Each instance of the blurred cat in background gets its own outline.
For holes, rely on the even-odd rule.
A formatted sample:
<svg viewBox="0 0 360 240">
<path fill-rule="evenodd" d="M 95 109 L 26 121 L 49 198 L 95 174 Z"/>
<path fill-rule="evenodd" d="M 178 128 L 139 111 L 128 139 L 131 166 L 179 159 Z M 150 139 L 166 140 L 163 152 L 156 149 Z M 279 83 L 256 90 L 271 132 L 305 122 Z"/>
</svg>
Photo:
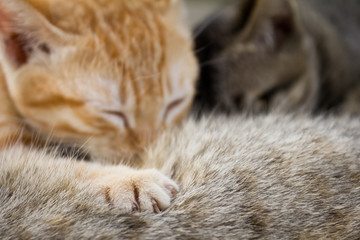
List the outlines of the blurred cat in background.
<svg viewBox="0 0 360 240">
<path fill-rule="evenodd" d="M 355 0 L 340 1 L 332 0 L 240 0 L 217 12 L 198 26 L 196 41 L 196 47 L 201 66 L 201 75 L 198 84 L 198 93 L 196 97 L 196 108 L 211 110 L 215 108 L 227 111 L 244 111 L 254 113 L 264 112 L 275 109 L 287 112 L 292 111 L 302 111 L 315 113 L 330 110 L 337 112 L 345 110 L 350 113 L 360 112 L 360 2 Z"/>
<path fill-rule="evenodd" d="M 1 150 L 14 147 L 19 151 L 27 151 L 17 145 L 29 147 L 51 143 L 80 147 L 90 154 L 92 160 L 141 167 L 142 162 L 128 161 L 139 158 L 132 157 L 143 150 L 161 131 L 179 122 L 186 114 L 192 102 L 197 69 L 190 32 L 182 20 L 182 7 L 179 0 L 141 0 L 137 1 L 115 0 L 0 0 L 0 142 Z M 76 162 L 72 170 L 76 178 L 71 181 L 93 182 L 82 190 L 97 192 L 108 202 L 116 205 L 125 211 L 141 210 L 158 211 L 167 207 L 178 188 L 172 180 L 155 170 L 137 170 L 123 165 L 115 166 L 103 166 L 92 163 Z M 63 164 L 52 166 L 58 171 L 68 171 Z"/>
</svg>

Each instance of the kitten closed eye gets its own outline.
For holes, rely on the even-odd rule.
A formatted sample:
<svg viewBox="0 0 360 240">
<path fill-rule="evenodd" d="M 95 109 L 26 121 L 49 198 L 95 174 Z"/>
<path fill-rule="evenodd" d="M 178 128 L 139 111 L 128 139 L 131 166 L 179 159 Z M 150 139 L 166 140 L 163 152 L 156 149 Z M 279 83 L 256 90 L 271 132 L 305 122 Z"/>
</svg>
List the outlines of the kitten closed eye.
<svg viewBox="0 0 360 240">
<path fill-rule="evenodd" d="M 108 115 L 110 115 L 112 122 L 119 122 L 120 119 L 121 123 L 117 125 L 121 125 L 123 129 L 124 128 L 129 128 L 129 121 L 125 113 L 124 113 L 120 111 L 116 111 L 106 110 L 108 111 L 103 111 Z"/>
<path fill-rule="evenodd" d="M 184 103 L 185 99 L 185 97 L 172 101 L 170 104 L 168 104 L 165 110 L 163 120 L 165 121 L 170 118 L 172 118 L 179 112 L 180 106 Z"/>
</svg>

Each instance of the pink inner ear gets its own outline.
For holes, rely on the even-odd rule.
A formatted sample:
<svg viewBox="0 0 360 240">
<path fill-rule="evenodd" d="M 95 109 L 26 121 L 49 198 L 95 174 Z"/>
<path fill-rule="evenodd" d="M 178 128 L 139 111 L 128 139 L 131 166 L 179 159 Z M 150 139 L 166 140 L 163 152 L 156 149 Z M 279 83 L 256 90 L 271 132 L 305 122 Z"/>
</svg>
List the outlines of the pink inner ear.
<svg viewBox="0 0 360 240">
<path fill-rule="evenodd" d="M 28 36 L 32 34 L 25 34 L 27 33 L 24 29 L 19 27 L 23 23 L 16 21 L 17 14 L 1 5 L 3 0 L 0 0 L 0 43 L 4 44 L 5 49 L 3 50 L 7 61 L 15 67 L 19 67 L 27 63 L 35 51 L 40 51 L 46 54 L 51 54 L 51 49 L 49 45 L 45 42 L 38 42 L 32 37 Z"/>
<path fill-rule="evenodd" d="M 20 66 L 25 63 L 26 63 L 28 58 L 23 48 L 22 40 L 21 39 L 19 35 L 17 34 L 12 33 L 13 23 L 11 19 L 10 15 L 3 6 L 0 5 L 0 38 L 3 42 L 4 40 L 6 54 L 12 62 L 18 66 Z"/>
<path fill-rule="evenodd" d="M 14 35 L 14 34 L 5 39 L 5 42 L 6 54 L 14 64 L 18 67 L 26 63 L 28 59 L 28 57 L 25 50 L 23 48 L 24 44 L 23 44 L 21 39 L 20 39 L 19 35 Z"/>
</svg>

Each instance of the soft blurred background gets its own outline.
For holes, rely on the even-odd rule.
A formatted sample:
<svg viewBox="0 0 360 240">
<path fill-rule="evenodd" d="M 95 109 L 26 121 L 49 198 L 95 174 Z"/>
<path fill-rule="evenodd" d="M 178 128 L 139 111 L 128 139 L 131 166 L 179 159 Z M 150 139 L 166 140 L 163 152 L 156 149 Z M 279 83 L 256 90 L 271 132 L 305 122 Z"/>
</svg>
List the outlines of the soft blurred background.
<svg viewBox="0 0 360 240">
<path fill-rule="evenodd" d="M 193 26 L 195 25 L 205 18 L 210 14 L 218 9 L 223 5 L 229 2 L 234 1 L 232 0 L 185 0 L 185 1 L 187 8 L 189 18 L 188 19 L 189 23 Z"/>
</svg>

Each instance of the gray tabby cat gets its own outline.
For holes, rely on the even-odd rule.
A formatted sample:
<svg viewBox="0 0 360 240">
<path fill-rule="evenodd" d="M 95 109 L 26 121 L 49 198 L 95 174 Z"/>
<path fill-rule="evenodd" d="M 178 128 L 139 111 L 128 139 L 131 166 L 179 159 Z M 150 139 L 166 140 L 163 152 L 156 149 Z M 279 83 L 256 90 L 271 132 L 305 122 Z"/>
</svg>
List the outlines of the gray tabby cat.
<svg viewBox="0 0 360 240">
<path fill-rule="evenodd" d="M 335 117 L 311 119 L 303 116 L 286 116 L 272 114 L 268 116 L 247 118 L 239 116 L 228 117 L 210 117 L 197 122 L 190 119 L 181 126 L 165 134 L 141 156 L 156 165 L 144 165 L 145 169 L 156 167 L 180 184 L 181 190 L 167 211 L 157 214 L 148 212 L 125 214 L 114 204 L 107 202 L 96 193 L 86 191 L 83 180 L 74 181 L 76 173 L 73 161 L 53 157 L 22 147 L 14 147 L 1 155 L 0 162 L 0 239 L 168 239 L 359 239 L 360 233 L 360 122 L 357 118 Z"/>
<path fill-rule="evenodd" d="M 254 113 L 262 112 L 276 108 L 286 112 L 291 111 L 322 112 L 326 110 L 356 112 L 360 113 L 360 1 L 356 0 L 341 1 L 337 0 L 239 0 L 222 10 L 217 12 L 197 28 L 196 32 L 200 32 L 197 41 L 198 56 L 202 65 L 201 76 L 198 85 L 197 107 L 211 109 L 215 107 L 228 111 L 248 111 Z"/>
</svg>

